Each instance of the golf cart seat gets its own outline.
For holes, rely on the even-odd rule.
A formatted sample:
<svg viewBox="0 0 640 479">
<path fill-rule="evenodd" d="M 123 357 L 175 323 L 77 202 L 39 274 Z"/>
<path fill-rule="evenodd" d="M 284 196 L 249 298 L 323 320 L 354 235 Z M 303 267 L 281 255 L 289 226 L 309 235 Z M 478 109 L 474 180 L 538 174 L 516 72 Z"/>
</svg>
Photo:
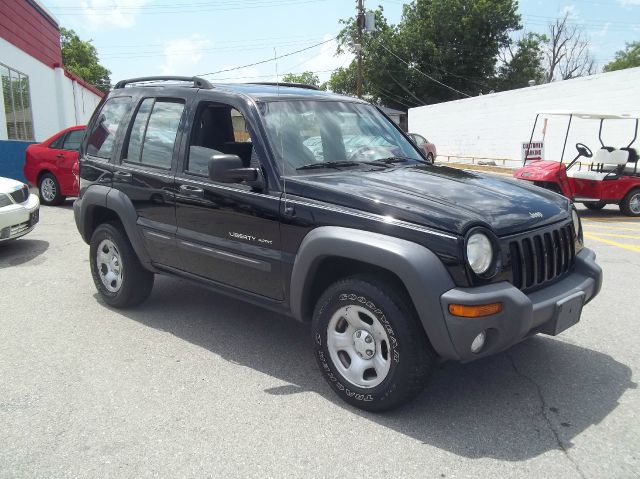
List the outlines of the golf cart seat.
<svg viewBox="0 0 640 479">
<path fill-rule="evenodd" d="M 593 158 L 593 165 L 601 165 L 597 171 L 591 170 L 582 170 L 568 171 L 567 176 L 571 178 L 591 180 L 594 181 L 602 181 L 606 179 L 616 179 L 618 171 L 624 168 L 629 159 L 629 152 L 625 150 L 615 150 L 611 151 L 607 148 L 602 148 L 597 151 Z"/>
</svg>

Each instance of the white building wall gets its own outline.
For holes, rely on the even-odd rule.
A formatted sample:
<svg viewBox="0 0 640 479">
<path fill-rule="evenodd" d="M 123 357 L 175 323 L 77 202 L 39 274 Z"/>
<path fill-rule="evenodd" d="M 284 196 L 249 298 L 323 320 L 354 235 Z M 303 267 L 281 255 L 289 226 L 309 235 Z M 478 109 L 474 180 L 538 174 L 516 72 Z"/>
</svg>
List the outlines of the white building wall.
<svg viewBox="0 0 640 479">
<path fill-rule="evenodd" d="M 409 131 L 423 135 L 435 144 L 440 158 L 447 155 L 513 159 L 519 161 L 521 157 L 521 143 L 529 140 L 536 112 L 547 110 L 577 110 L 603 112 L 640 114 L 640 67 L 615 72 L 599 74 L 581 78 L 410 109 L 409 114 Z M 594 150 L 600 146 L 598 140 L 598 122 L 574 118 L 565 156 L 573 158 L 577 141 L 584 143 Z M 545 159 L 559 159 L 568 121 L 567 117 L 549 117 L 545 136 Z M 633 137 L 634 122 L 630 120 L 604 122 L 603 139 L 607 146 L 625 147 Z M 533 139 L 542 140 L 542 118 Z M 640 137 L 635 146 L 640 147 Z"/>
<path fill-rule="evenodd" d="M 29 81 L 34 129 L 35 141 L 42 141 L 57 132 L 67 127 L 79 124 L 86 124 L 96 106 L 100 100 L 99 96 L 64 75 L 63 69 L 59 68 L 53 69 L 35 59 L 0 37 L 0 62 L 12 69 L 19 71 L 29 77 Z M 0 140 L 8 140 L 5 121 L 4 105 L 0 111 Z"/>
</svg>

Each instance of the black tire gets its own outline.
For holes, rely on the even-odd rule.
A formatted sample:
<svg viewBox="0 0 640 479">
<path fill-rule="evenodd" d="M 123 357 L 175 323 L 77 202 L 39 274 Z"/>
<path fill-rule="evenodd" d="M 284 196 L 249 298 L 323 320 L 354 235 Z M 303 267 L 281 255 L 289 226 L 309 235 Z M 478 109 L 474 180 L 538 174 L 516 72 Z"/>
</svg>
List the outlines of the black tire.
<svg viewBox="0 0 640 479">
<path fill-rule="evenodd" d="M 154 274 L 143 268 L 128 239 L 118 224 L 105 223 L 98 226 L 91 237 L 90 246 L 90 259 L 91 271 L 95 286 L 103 299 L 107 304 L 116 308 L 125 308 L 137 305 L 147 299 L 152 289 L 154 281 Z M 110 241 L 115 247 L 119 255 L 119 266 L 122 270 L 121 283 L 117 291 L 109 291 L 101 278 L 100 267 L 98 263 L 98 249 L 105 239 Z"/>
<path fill-rule="evenodd" d="M 607 204 L 603 201 L 600 201 L 596 202 L 584 202 L 583 205 L 590 210 L 596 211 L 599 210 L 603 209 L 606 205 Z"/>
<path fill-rule="evenodd" d="M 313 316 L 312 329 L 316 360 L 324 377 L 337 395 L 351 405 L 364 410 L 377 412 L 395 408 L 411 400 L 422 391 L 436 364 L 435 356 L 422 327 L 412 313 L 412 309 L 393 288 L 381 285 L 374 279 L 351 277 L 333 284 L 325 291 L 317 302 Z M 389 340 L 386 349 L 390 364 L 388 372 L 382 381 L 374 387 L 361 387 L 347 379 L 335 365 L 328 347 L 327 336 L 332 316 L 346 306 L 362 307 L 380 321 L 386 331 Z M 381 354 L 385 347 L 380 345 Z"/>
<path fill-rule="evenodd" d="M 427 158 L 427 162 L 431 164 L 433 164 L 435 163 L 434 156 L 430 153 L 428 153 Z"/>
<path fill-rule="evenodd" d="M 61 204 L 65 201 L 66 197 L 62 195 L 61 196 L 59 183 L 56 177 L 50 173 L 45 173 L 40 178 L 38 184 L 40 203 L 49 206 L 56 206 Z M 43 186 L 50 186 L 51 189 L 43 193 Z"/>
<path fill-rule="evenodd" d="M 622 213 L 627 216 L 636 217 L 640 217 L 640 188 L 635 188 L 628 193 L 620 203 L 619 207 Z"/>
</svg>

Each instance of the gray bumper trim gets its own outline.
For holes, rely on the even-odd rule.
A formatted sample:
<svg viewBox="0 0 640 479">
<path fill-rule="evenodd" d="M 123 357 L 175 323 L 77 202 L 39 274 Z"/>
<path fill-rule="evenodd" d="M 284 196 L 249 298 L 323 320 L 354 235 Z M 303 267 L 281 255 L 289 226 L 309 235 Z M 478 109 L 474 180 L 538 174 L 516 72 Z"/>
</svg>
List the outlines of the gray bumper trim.
<svg viewBox="0 0 640 479">
<path fill-rule="evenodd" d="M 552 324 L 562 301 L 572 296 L 583 295 L 585 304 L 599 293 L 602 282 L 602 270 L 595 262 L 595 252 L 585 248 L 576 255 L 575 269 L 569 276 L 551 285 L 527 295 L 510 284 L 505 282 L 474 288 L 454 288 L 441 295 L 441 306 L 453 348 L 458 356 L 454 358 L 445 358 L 469 361 L 501 351 L 515 344 L 534 332 L 553 334 Z M 503 309 L 501 313 L 482 318 L 464 318 L 451 315 L 447 310 L 450 303 L 473 305 L 486 304 L 495 302 L 503 302 Z M 470 350 L 471 341 L 483 330 L 487 330 L 486 345 L 480 354 L 473 354 Z"/>
</svg>

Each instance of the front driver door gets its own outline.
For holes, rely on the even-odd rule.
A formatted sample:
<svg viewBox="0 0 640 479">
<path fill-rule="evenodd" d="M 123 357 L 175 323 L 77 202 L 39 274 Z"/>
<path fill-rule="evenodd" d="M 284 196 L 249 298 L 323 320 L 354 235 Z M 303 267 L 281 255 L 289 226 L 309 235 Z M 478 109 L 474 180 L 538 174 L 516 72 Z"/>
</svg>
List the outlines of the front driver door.
<svg viewBox="0 0 640 479">
<path fill-rule="evenodd" d="M 263 151 L 262 145 L 255 144 L 251 126 L 246 122 L 239 106 L 201 100 L 193 112 L 192 131 L 190 137 L 186 137 L 183 152 L 184 160 L 176 175 L 176 199 L 177 241 L 182 262 L 186 271 L 222 284 L 277 300 L 283 299 L 283 288 L 279 223 L 280 192 L 276 191 L 256 191 L 243 183 L 225 184 L 213 182 L 207 176 L 206 159 L 217 152 L 235 154 L 242 158 L 246 166 L 256 166 Z M 213 97 L 208 91 L 207 99 Z"/>
</svg>

